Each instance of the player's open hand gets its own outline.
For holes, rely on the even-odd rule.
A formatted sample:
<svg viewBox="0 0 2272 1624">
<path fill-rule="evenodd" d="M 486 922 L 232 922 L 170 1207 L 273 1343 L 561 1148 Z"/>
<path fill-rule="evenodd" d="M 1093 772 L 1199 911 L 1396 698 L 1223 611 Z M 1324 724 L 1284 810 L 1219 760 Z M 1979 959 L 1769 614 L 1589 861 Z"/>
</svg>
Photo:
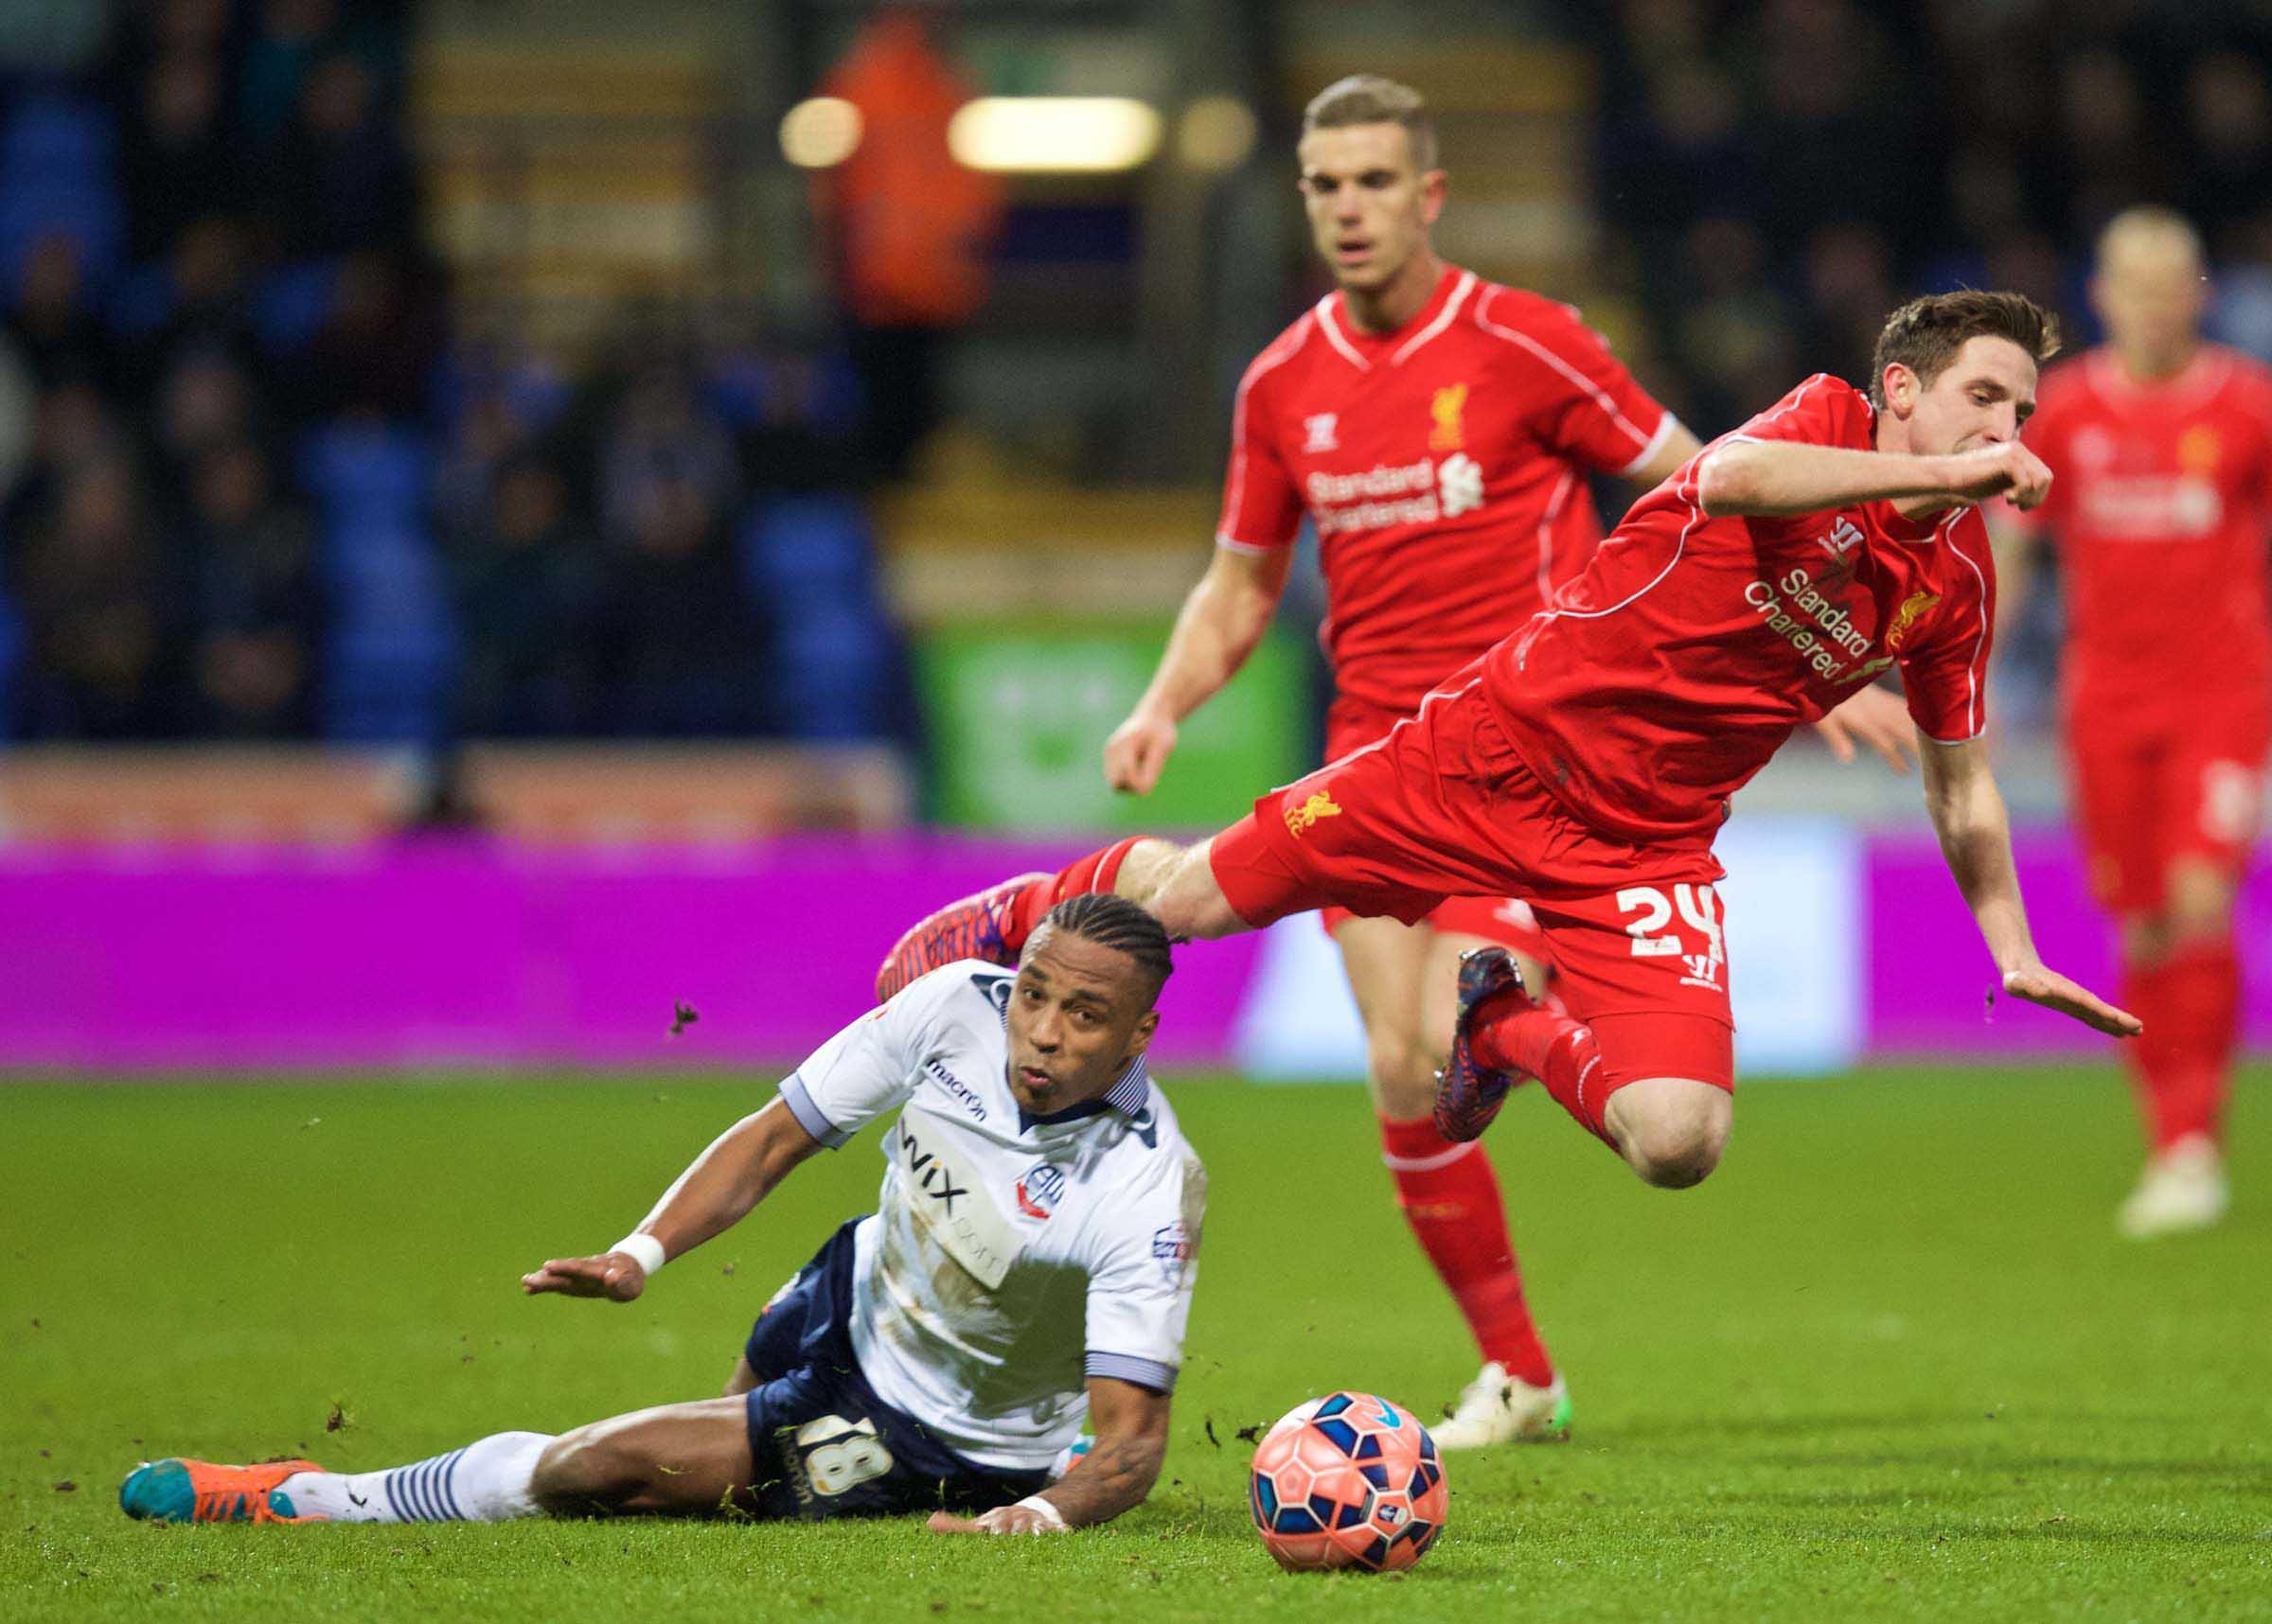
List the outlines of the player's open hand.
<svg viewBox="0 0 2272 1624">
<path fill-rule="evenodd" d="M 1851 765 L 1857 757 L 1857 746 L 1876 751 L 1896 774 L 1907 774 L 1917 754 L 1915 733 L 1903 699 L 1888 689 L 1872 684 L 1863 686 L 1814 724 L 1837 760 Z"/>
<path fill-rule="evenodd" d="M 2120 1037 L 2138 1036 L 2143 1030 L 2143 1023 L 2135 1015 L 2110 1005 L 2076 982 L 2041 965 L 2007 971 L 2001 980 L 2006 995 L 2064 1014 L 2107 1034 Z"/>
<path fill-rule="evenodd" d="M 1179 739 L 1177 724 L 1165 718 L 1138 711 L 1124 721 L 1108 739 L 1103 753 L 1104 773 L 1109 786 L 1116 791 L 1148 795 L 1156 786 Z"/>
<path fill-rule="evenodd" d="M 647 1275 L 639 1261 L 621 1251 L 604 1255 L 547 1260 L 541 1268 L 521 1278 L 524 1295 L 559 1294 L 586 1297 L 603 1297 L 621 1302 L 632 1301 L 642 1294 Z"/>
<path fill-rule="evenodd" d="M 993 1509 L 974 1518 L 964 1518 L 943 1511 L 934 1512 L 927 1521 L 928 1529 L 938 1534 L 1037 1535 L 1068 1531 L 1061 1521 L 1054 1521 L 1042 1512 L 1022 1505 L 1013 1504 Z"/>
<path fill-rule="evenodd" d="M 2015 508 L 2025 511 L 2038 506 L 2048 496 L 2052 481 L 2051 471 L 2036 455 L 2015 440 L 1956 453 L 1951 460 L 1954 467 L 1953 494 L 1972 503 L 2005 495 Z"/>
</svg>

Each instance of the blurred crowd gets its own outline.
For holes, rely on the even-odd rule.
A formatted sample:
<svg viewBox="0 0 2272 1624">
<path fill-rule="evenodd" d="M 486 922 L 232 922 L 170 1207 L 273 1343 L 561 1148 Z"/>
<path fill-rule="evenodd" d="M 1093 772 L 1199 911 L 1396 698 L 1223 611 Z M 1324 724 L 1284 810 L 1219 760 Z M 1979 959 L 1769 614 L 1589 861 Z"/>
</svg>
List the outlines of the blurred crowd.
<svg viewBox="0 0 2272 1624">
<path fill-rule="evenodd" d="M 853 409 L 843 364 L 679 316 L 628 316 L 607 361 L 573 382 L 509 344 L 472 341 L 450 319 L 445 278 L 420 236 L 417 172 L 404 131 L 407 0 L 27 0 L 0 22 L 0 737 L 44 740 L 325 738 L 439 744 L 454 737 L 869 735 L 889 732 L 896 642 L 879 607 L 869 537 L 843 450 Z"/>
<path fill-rule="evenodd" d="M 2019 288 L 2071 317 L 2072 347 L 2093 330 L 2082 291 L 2096 229 L 2124 205 L 2148 201 L 2177 205 L 2200 224 L 2221 271 L 2218 331 L 2263 355 L 2272 346 L 2272 10 L 2215 0 L 1620 0 L 1587 9 L 1603 60 L 1597 203 L 1612 258 L 1629 267 L 1689 420 L 1708 434 L 1734 423 L 1813 370 L 1862 377 L 1882 315 L 1908 293 L 1962 285 Z"/>
</svg>

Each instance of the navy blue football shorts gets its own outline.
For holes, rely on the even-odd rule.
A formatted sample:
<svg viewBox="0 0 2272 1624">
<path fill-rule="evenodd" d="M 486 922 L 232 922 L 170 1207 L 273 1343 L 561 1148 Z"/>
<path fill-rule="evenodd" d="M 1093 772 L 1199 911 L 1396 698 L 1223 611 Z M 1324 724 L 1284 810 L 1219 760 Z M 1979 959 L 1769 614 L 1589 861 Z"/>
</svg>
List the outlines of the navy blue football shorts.
<svg viewBox="0 0 2272 1624">
<path fill-rule="evenodd" d="M 745 1396 L 748 1435 L 754 1465 L 753 1483 L 760 1515 L 810 1520 L 948 1509 L 967 1513 L 1015 1502 L 1045 1486 L 1046 1472 L 1006 1472 L 974 1463 L 941 1443 L 920 1421 L 882 1403 L 860 1370 L 849 1334 L 855 1261 L 855 1219 L 843 1224 L 757 1318 L 743 1352 L 757 1383 Z"/>
</svg>

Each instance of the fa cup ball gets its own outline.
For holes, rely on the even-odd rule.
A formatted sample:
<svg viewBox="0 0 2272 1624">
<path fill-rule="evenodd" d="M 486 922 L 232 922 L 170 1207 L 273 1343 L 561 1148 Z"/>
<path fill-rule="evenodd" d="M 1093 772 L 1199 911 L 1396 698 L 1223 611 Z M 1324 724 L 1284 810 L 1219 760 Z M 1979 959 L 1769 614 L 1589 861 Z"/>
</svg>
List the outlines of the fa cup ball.
<svg viewBox="0 0 2272 1624">
<path fill-rule="evenodd" d="M 1408 1568 L 1421 1560 L 1441 1532 L 1447 1513 L 1447 1488 L 1435 1442 L 1412 1415 L 1378 1396 L 1343 1390 L 1301 1404 L 1274 1424 L 1257 1445 L 1251 1474 L 1251 1509 L 1262 1542 L 1282 1567 L 1293 1572 L 1346 1568 L 1379 1571 Z"/>
</svg>

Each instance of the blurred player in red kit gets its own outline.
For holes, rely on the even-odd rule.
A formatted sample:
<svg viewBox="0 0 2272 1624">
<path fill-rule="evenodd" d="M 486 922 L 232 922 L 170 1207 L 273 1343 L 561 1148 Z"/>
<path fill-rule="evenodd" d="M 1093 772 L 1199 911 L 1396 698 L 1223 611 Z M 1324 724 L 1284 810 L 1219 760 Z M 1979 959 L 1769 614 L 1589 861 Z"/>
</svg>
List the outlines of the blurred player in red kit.
<svg viewBox="0 0 2272 1624">
<path fill-rule="evenodd" d="M 2207 291 L 2198 237 L 2178 215 L 2142 207 L 2119 216 L 2103 234 L 2091 293 L 2107 343 L 2048 374 L 2027 441 L 2057 476 L 2045 506 L 2001 528 L 1999 557 L 2015 606 L 2025 594 L 2036 539 L 2046 531 L 2057 547 L 2067 608 L 2062 701 L 2073 794 L 2095 896 L 2118 922 L 2124 999 L 2147 1024 L 2146 1036 L 2127 1050 L 2151 1143 L 2143 1176 L 2117 1217 L 2121 1231 L 2139 1238 L 2216 1223 L 2228 1204 L 2219 1136 L 2239 1024 L 2241 979 L 2233 927 L 2236 892 L 2255 833 L 2272 715 L 2272 592 L 2265 556 L 2272 543 L 2272 372 L 2199 336 Z"/>
<path fill-rule="evenodd" d="M 884 967 L 889 981 L 956 958 L 1011 955 L 1055 900 L 1105 890 L 1144 903 L 1178 936 L 1217 937 L 1326 905 L 1417 923 L 1451 895 L 1523 895 L 1543 926 L 1567 1014 L 1532 1000 L 1502 948 L 1481 948 L 1461 962 L 1453 1041 L 1435 1101 L 1436 1125 L 1454 1143 L 1481 1135 L 1516 1084 L 1532 1079 L 1652 1186 L 1684 1189 L 1717 1166 L 1732 1121 L 1733 1062 L 1723 909 L 1712 845 L 1730 801 L 1801 724 L 1814 721 L 1887 670 L 1898 667 L 1921 751 L 1927 812 L 2006 993 L 2118 1035 L 2136 1035 L 2139 1022 L 2044 964 L 2029 933 L 2002 803 L 1982 739 L 1996 590 L 1979 501 L 2007 494 L 2023 510 L 2042 503 L 2051 475 L 2016 437 L 2034 405 L 2038 362 L 2057 346 L 2052 319 L 2016 293 L 1963 292 L 1915 300 L 1891 314 L 1877 343 L 1868 393 L 1820 374 L 1696 456 L 1636 504 L 1552 605 L 1437 687 L 1382 739 L 1257 801 L 1250 816 L 1193 847 L 1139 837 L 1088 855 L 1056 875 L 1017 878 L 941 910 L 906 932 Z"/>
</svg>

